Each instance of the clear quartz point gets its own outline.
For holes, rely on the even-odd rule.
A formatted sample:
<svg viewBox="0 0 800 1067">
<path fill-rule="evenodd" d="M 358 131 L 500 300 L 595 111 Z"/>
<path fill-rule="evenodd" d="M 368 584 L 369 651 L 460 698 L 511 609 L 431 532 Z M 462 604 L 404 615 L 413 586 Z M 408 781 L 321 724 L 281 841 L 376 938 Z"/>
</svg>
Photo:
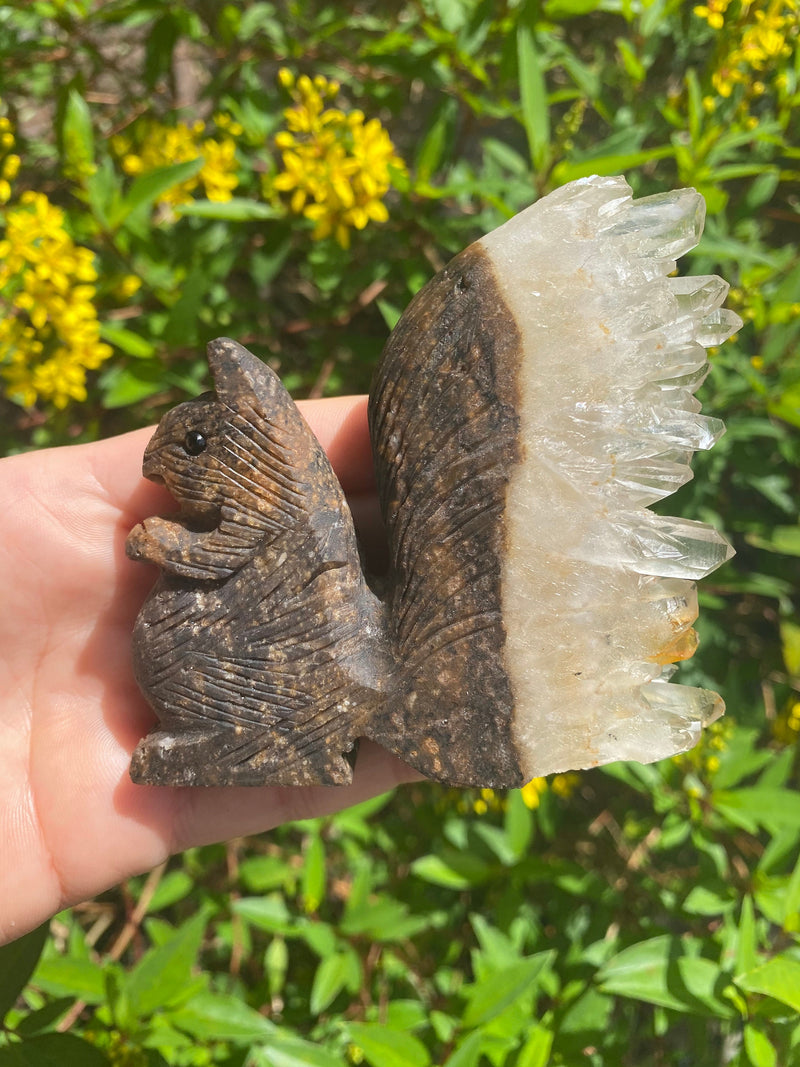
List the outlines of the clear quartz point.
<svg viewBox="0 0 800 1067">
<path fill-rule="evenodd" d="M 630 550 L 629 562 L 632 568 L 642 573 L 670 577 L 696 579 L 704 577 L 732 557 L 733 549 L 727 540 L 711 526 L 694 520 L 657 516 L 645 511 L 634 518 L 629 525 L 621 526 L 624 538 Z"/>
<path fill-rule="evenodd" d="M 647 508 L 691 479 L 690 461 L 695 450 L 710 448 L 725 430 L 720 420 L 700 414 L 694 395 L 708 371 L 706 347 L 719 345 L 742 325 L 737 315 L 723 307 L 728 284 L 713 276 L 674 276 L 677 258 L 699 242 L 704 219 L 704 201 L 694 190 L 679 190 L 635 201 L 624 178 L 592 177 L 561 188 L 482 239 L 521 339 L 520 426 L 521 460 L 510 476 L 506 498 L 507 560 L 503 565 L 503 613 L 506 626 L 506 658 L 516 703 L 514 737 L 529 777 L 626 758 L 650 762 L 689 748 L 724 708 L 717 694 L 670 682 L 678 663 L 692 654 L 696 643 L 697 596 L 694 583 L 730 558 L 733 549 L 721 534 L 703 522 L 655 515 Z"/>
<path fill-rule="evenodd" d="M 614 480 L 620 488 L 630 493 L 633 502 L 646 506 L 675 492 L 692 478 L 692 471 L 687 465 L 673 463 L 667 460 L 654 459 L 648 463 L 636 462 L 618 464 L 615 469 Z"/>
<path fill-rule="evenodd" d="M 675 259 L 695 246 L 702 232 L 705 215 L 705 205 L 702 197 L 693 189 L 683 189 L 639 199 L 632 202 L 626 214 L 606 231 L 609 236 L 626 238 L 632 255 L 657 259 Z"/>
<path fill-rule="evenodd" d="M 693 313 L 707 314 L 721 306 L 729 290 L 729 284 L 717 276 L 687 276 L 668 279 L 669 288 L 677 298 L 680 308 L 687 309 Z"/>
<path fill-rule="evenodd" d="M 729 309 L 721 308 L 711 313 L 703 319 L 697 333 L 697 340 L 703 345 L 708 347 L 721 345 L 742 327 L 743 321 L 736 313 Z"/>
<path fill-rule="evenodd" d="M 695 722 L 704 728 L 724 715 L 725 705 L 721 697 L 713 691 L 655 680 L 642 688 L 642 694 L 651 708 L 665 712 L 679 720 Z"/>
</svg>

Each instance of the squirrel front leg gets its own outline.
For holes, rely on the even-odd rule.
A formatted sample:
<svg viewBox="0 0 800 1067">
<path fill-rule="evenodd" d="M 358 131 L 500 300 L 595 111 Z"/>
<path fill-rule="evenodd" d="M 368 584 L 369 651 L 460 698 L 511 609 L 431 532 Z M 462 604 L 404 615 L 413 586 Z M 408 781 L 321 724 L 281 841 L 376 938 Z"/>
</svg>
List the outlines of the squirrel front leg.
<svg viewBox="0 0 800 1067">
<path fill-rule="evenodd" d="M 126 541 L 126 554 L 130 559 L 152 563 L 168 573 L 181 577 L 202 580 L 223 580 L 237 571 L 250 553 L 242 551 L 244 546 L 239 538 L 235 548 L 221 527 L 206 531 L 191 531 L 179 522 L 159 517 L 149 517 L 132 529 Z"/>
</svg>

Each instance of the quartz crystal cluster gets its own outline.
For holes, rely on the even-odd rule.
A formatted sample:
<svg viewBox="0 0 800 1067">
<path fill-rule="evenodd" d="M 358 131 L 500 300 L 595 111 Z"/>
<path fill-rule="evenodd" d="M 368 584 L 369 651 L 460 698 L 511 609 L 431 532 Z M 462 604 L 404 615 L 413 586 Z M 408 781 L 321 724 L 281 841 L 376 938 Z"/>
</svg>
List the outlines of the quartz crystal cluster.
<svg viewBox="0 0 800 1067">
<path fill-rule="evenodd" d="M 694 450 L 710 448 L 723 432 L 721 421 L 702 415 L 694 393 L 707 375 L 706 347 L 720 344 L 742 325 L 736 314 L 721 307 L 729 287 L 717 276 L 674 276 L 677 258 L 698 243 L 705 217 L 702 196 L 686 189 L 635 200 L 623 178 L 591 178 L 569 184 L 509 221 L 479 242 L 492 260 L 505 299 L 522 336 L 519 427 L 523 458 L 511 475 L 506 502 L 507 555 L 503 569 L 503 612 L 507 635 L 506 664 L 518 705 L 514 726 L 518 751 L 531 755 L 525 772 L 536 774 L 623 759 L 651 762 L 695 745 L 701 729 L 725 710 L 718 694 L 670 682 L 676 663 L 695 651 L 696 581 L 732 556 L 732 549 L 718 531 L 698 521 L 658 516 L 648 508 L 691 479 L 690 462 Z"/>
</svg>

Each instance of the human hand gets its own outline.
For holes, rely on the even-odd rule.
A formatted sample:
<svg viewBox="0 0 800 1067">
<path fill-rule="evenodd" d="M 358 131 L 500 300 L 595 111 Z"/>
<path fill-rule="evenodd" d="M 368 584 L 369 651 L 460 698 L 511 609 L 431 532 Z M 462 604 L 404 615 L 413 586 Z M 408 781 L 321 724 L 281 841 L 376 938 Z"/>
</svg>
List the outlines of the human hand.
<svg viewBox="0 0 800 1067">
<path fill-rule="evenodd" d="M 126 558 L 124 544 L 129 531 L 148 516 L 175 508 L 166 491 L 141 479 L 142 454 L 152 431 L 142 430 L 103 442 L 61 448 L 0 460 L 0 492 L 6 508 L 0 523 L 0 586 L 3 590 L 3 611 L 0 617 L 0 943 L 18 937 L 67 905 L 91 897 L 131 875 L 156 866 L 170 854 L 192 846 L 269 829 L 285 821 L 330 813 L 418 776 L 376 745 L 362 741 L 353 784 L 345 787 L 171 788 L 134 785 L 128 776 L 129 755 L 154 718 L 135 684 L 131 666 L 131 630 L 156 572 Z M 355 519 L 376 514 L 365 397 L 301 403 L 301 409 L 322 443 L 353 504 Z"/>
</svg>

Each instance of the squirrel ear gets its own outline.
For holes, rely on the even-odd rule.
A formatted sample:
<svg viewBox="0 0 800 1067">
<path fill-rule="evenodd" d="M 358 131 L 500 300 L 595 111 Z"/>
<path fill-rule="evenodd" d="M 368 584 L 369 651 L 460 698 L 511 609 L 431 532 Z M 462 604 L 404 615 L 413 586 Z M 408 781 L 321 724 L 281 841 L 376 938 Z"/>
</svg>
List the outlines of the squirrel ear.
<svg viewBox="0 0 800 1067">
<path fill-rule="evenodd" d="M 207 346 L 207 356 L 217 394 L 220 399 L 236 405 L 245 397 L 250 396 L 263 397 L 266 391 L 273 391 L 278 379 L 272 370 L 239 343 L 229 338 L 222 337 L 209 342 Z"/>
</svg>

